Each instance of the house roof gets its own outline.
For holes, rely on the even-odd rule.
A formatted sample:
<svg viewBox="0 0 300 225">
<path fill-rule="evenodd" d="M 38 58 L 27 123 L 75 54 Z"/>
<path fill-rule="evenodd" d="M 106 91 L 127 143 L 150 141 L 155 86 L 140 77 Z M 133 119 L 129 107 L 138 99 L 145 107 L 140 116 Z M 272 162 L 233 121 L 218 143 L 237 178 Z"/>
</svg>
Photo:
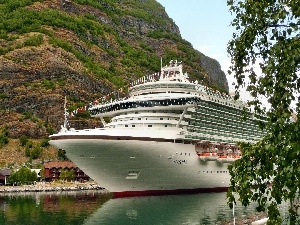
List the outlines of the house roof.
<svg viewBox="0 0 300 225">
<path fill-rule="evenodd" d="M 77 168 L 77 165 L 74 163 L 70 161 L 57 161 L 53 162 L 48 162 L 44 163 L 44 168 L 50 169 L 55 168 Z"/>
<path fill-rule="evenodd" d="M 11 172 L 11 170 L 9 169 L 0 169 L 0 174 L 2 174 L 4 176 L 9 176 Z"/>
</svg>

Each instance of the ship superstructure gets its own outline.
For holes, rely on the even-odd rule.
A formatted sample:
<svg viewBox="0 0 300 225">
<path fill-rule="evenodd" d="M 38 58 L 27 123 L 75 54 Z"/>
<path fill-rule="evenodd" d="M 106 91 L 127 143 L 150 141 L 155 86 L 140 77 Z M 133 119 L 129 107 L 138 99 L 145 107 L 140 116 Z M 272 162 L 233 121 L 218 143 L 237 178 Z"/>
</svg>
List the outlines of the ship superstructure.
<svg viewBox="0 0 300 225">
<path fill-rule="evenodd" d="M 172 61 L 166 66 L 161 68 L 160 73 L 144 76 L 130 85 L 128 97 L 100 103 L 96 101 L 88 108 L 92 117 L 100 118 L 104 126 L 100 128 L 81 130 L 68 129 L 64 128 L 57 134 L 51 136 L 50 144 L 66 150 L 67 156 L 92 178 L 112 192 L 125 194 L 178 192 L 183 191 L 214 191 L 227 189 L 229 182 L 229 175 L 227 169 L 227 164 L 242 157 L 239 148 L 235 143 L 240 141 L 249 142 L 256 142 L 265 134 L 259 128 L 258 121 L 263 121 L 263 117 L 255 116 L 249 112 L 243 114 L 244 104 L 240 101 L 234 101 L 232 97 L 198 83 L 197 81 L 191 82 L 187 73 L 182 72 L 182 62 Z M 104 122 L 106 117 L 111 118 L 109 123 Z"/>
</svg>

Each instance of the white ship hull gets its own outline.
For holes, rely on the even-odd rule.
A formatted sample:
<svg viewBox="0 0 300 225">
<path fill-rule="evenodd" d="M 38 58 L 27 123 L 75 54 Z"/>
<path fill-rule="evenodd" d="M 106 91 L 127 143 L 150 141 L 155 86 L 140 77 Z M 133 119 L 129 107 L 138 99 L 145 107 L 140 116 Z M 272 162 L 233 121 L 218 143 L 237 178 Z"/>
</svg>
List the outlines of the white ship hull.
<svg viewBox="0 0 300 225">
<path fill-rule="evenodd" d="M 109 137 L 97 134 L 92 137 L 88 135 L 84 137 L 78 133 L 80 135 L 69 138 L 50 141 L 51 145 L 66 150 L 67 157 L 72 161 L 89 176 L 105 188 L 117 195 L 140 195 L 167 193 L 185 192 L 224 191 L 229 184 L 230 177 L 227 168 L 228 164 L 224 164 L 213 161 L 205 161 L 200 160 L 195 151 L 195 145 L 189 144 L 144 140 L 132 140 L 140 138 L 134 137 L 130 140 L 115 140 L 118 138 L 111 136 L 107 139 L 101 139 Z M 162 131 L 153 132 L 157 135 Z M 133 132 L 130 136 L 134 136 Z M 123 128 L 123 133 L 126 132 Z"/>
</svg>

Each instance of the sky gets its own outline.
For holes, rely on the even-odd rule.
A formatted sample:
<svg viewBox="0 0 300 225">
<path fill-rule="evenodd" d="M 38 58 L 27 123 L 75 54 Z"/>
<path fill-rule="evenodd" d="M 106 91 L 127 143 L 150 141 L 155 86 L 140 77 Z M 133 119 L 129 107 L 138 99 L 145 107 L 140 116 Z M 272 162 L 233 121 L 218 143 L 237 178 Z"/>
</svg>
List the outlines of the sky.
<svg viewBox="0 0 300 225">
<path fill-rule="evenodd" d="M 165 9 L 170 18 L 174 21 L 179 28 L 182 38 L 191 43 L 195 49 L 208 56 L 217 60 L 220 64 L 223 71 L 227 74 L 227 70 L 230 64 L 230 59 L 227 53 L 227 45 L 233 34 L 234 28 L 230 26 L 230 23 L 233 18 L 229 11 L 229 7 L 227 5 L 227 0 L 157 0 Z M 233 80 L 232 78 L 227 76 L 229 86 L 231 86 Z"/>
</svg>

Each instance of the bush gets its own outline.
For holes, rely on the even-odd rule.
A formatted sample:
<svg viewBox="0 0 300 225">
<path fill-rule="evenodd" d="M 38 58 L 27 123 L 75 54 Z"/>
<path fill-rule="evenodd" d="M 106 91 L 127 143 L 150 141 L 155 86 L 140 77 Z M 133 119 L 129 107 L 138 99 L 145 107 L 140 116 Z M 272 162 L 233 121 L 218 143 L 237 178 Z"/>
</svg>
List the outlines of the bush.
<svg viewBox="0 0 300 225">
<path fill-rule="evenodd" d="M 62 78 L 59 78 L 61 79 L 57 79 L 59 80 L 57 81 L 59 86 L 65 86 L 66 84 L 66 80 Z"/>
<path fill-rule="evenodd" d="M 33 144 L 32 141 L 28 141 L 26 145 L 28 148 L 33 148 Z"/>
<path fill-rule="evenodd" d="M 33 148 L 30 154 L 31 159 L 35 159 L 39 158 L 43 150 L 41 147 L 37 146 Z"/>
<path fill-rule="evenodd" d="M 47 129 L 47 131 L 50 135 L 55 133 L 55 132 L 54 128 L 50 127 L 47 127 L 46 131 Z"/>
<path fill-rule="evenodd" d="M 10 141 L 8 139 L 5 135 L 1 134 L 0 135 L 0 146 L 2 146 L 8 143 Z"/>
<path fill-rule="evenodd" d="M 25 155 L 26 157 L 30 157 L 30 159 L 38 159 L 41 155 L 43 151 L 43 150 L 44 149 L 39 146 L 32 146 L 34 145 L 30 142 L 28 142 L 25 149 Z"/>
<path fill-rule="evenodd" d="M 3 93 L 1 93 L 0 96 L 1 99 L 5 99 L 8 98 L 7 94 Z M 0 53 L 1 55 L 1 51 L 0 49 Z"/>
<path fill-rule="evenodd" d="M 30 37 L 24 41 L 24 46 L 38 46 L 42 44 L 44 40 L 43 39 L 43 35 L 41 34 L 37 35 L 34 35 Z"/>
<path fill-rule="evenodd" d="M 55 88 L 55 83 L 53 81 L 49 80 L 43 80 L 42 83 L 43 87 L 47 88 L 45 89 L 50 89 L 54 90 Z"/>
<path fill-rule="evenodd" d="M 46 139 L 43 139 L 41 143 L 41 147 L 45 147 L 49 146 L 49 138 L 44 138 Z"/>
<path fill-rule="evenodd" d="M 19 138 L 20 142 L 21 147 L 22 146 L 26 146 L 26 145 L 28 141 L 28 137 L 25 135 L 23 135 Z"/>
<path fill-rule="evenodd" d="M 21 113 L 24 115 L 24 119 L 30 119 L 32 117 L 32 113 L 28 111 Z"/>
<path fill-rule="evenodd" d="M 31 155 L 31 151 L 29 147 L 27 146 L 25 149 L 25 155 L 26 157 L 30 157 Z"/>
<path fill-rule="evenodd" d="M 2 131 L 2 133 L 0 133 L 0 147 L 8 143 L 9 141 L 8 136 L 8 132 L 6 128 L 5 127 Z"/>
</svg>

